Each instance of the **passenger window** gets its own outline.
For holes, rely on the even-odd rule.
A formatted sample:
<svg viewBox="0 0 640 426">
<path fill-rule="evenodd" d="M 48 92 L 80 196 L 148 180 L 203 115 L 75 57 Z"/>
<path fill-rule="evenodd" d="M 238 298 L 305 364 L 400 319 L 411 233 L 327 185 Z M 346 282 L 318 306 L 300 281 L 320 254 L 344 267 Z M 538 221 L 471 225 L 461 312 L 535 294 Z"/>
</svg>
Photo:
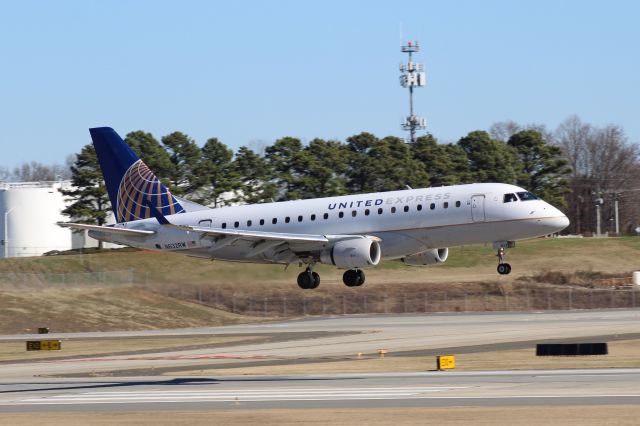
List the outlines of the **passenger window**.
<svg viewBox="0 0 640 426">
<path fill-rule="evenodd" d="M 303 220 L 303 216 L 299 215 L 298 218 L 298 222 L 302 222 Z"/>
<path fill-rule="evenodd" d="M 252 226 L 252 222 L 253 221 L 249 220 L 247 222 L 247 227 L 248 227 Z"/>
<path fill-rule="evenodd" d="M 272 220 L 272 224 L 277 224 L 277 218 L 273 218 Z"/>
<path fill-rule="evenodd" d="M 227 225 L 226 223 L 222 223 L 222 229 L 226 229 Z"/>
<path fill-rule="evenodd" d="M 418 211 L 421 211 L 423 207 L 421 204 L 418 204 L 416 208 L 417 208 Z"/>
<path fill-rule="evenodd" d="M 338 216 L 340 217 L 338 218 L 343 218 L 344 216 L 344 212 L 340 211 Z"/>
<path fill-rule="evenodd" d="M 430 205 L 430 209 L 433 210 L 435 209 L 435 203 L 431 203 Z"/>
<path fill-rule="evenodd" d="M 352 213 L 352 217 L 356 217 L 357 213 L 356 210 L 353 210 Z"/>
<path fill-rule="evenodd" d="M 461 202 L 460 201 L 456 201 L 455 205 L 456 207 L 460 207 L 461 206 Z"/>
<path fill-rule="evenodd" d="M 264 225 L 265 221 L 264 219 L 260 219 L 260 222 L 259 222 L 261 226 Z"/>
<path fill-rule="evenodd" d="M 443 206 L 445 209 L 448 208 L 448 202 L 444 202 L 443 205 Z"/>
<path fill-rule="evenodd" d="M 323 217 L 325 220 L 328 219 L 329 215 L 328 213 L 324 213 Z"/>
<path fill-rule="evenodd" d="M 515 202 L 517 201 L 517 199 L 516 195 L 512 193 L 507 193 L 509 194 L 504 194 L 503 201 L 504 203 Z"/>
<path fill-rule="evenodd" d="M 239 226 L 239 222 L 237 221 L 235 222 L 234 223 L 234 228 L 238 228 Z"/>
<path fill-rule="evenodd" d="M 408 212 L 409 210 L 409 206 L 405 206 L 404 208 L 404 212 Z"/>
<path fill-rule="evenodd" d="M 396 207 L 392 207 L 391 209 L 391 213 L 395 213 L 396 211 Z"/>
<path fill-rule="evenodd" d="M 379 215 L 383 213 L 383 208 L 378 208 L 378 213 Z"/>
<path fill-rule="evenodd" d="M 311 221 L 315 221 L 316 219 L 316 215 L 314 214 L 313 213 L 310 217 Z"/>
<path fill-rule="evenodd" d="M 370 213 L 370 210 L 369 209 L 365 209 L 365 212 L 364 212 L 367 217 Z"/>
<path fill-rule="evenodd" d="M 285 217 L 285 223 L 289 223 L 290 221 L 290 217 Z"/>
</svg>

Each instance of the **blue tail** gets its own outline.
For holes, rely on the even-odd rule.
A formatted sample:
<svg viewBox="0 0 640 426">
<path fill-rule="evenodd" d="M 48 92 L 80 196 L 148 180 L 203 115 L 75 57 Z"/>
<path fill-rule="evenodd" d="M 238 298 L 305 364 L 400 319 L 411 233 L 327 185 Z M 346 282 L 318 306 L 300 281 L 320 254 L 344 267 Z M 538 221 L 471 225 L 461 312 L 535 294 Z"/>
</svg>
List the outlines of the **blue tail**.
<svg viewBox="0 0 640 426">
<path fill-rule="evenodd" d="M 183 207 L 155 175 L 112 128 L 106 127 L 91 128 L 90 132 L 107 188 L 117 223 L 149 218 L 154 215 L 148 205 L 152 205 L 163 215 L 170 215 L 184 212 Z"/>
</svg>

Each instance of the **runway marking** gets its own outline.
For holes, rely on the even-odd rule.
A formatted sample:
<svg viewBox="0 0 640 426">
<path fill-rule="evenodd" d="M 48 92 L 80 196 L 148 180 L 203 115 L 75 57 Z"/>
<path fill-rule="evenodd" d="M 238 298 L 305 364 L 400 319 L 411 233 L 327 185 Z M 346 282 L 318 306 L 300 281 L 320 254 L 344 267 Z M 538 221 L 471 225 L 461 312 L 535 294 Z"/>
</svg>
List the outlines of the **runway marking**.
<svg viewBox="0 0 640 426">
<path fill-rule="evenodd" d="M 118 392 L 91 392 L 79 394 L 65 394 L 24 399 L 12 403 L 20 405 L 88 404 L 108 404 L 164 402 L 246 402 L 269 401 L 286 401 L 343 400 L 424 398 L 429 394 L 451 390 L 466 389 L 466 387 L 371 387 L 369 388 L 276 388 L 224 390 L 144 391 Z"/>
<path fill-rule="evenodd" d="M 45 363 L 55 363 L 88 362 L 117 361 L 134 361 L 143 360 L 147 361 L 160 360 L 188 360 L 211 359 L 269 359 L 274 357 L 258 355 L 226 355 L 178 355 L 158 356 L 136 357 L 107 357 L 85 358 L 79 358 L 56 360 L 44 360 Z"/>
</svg>

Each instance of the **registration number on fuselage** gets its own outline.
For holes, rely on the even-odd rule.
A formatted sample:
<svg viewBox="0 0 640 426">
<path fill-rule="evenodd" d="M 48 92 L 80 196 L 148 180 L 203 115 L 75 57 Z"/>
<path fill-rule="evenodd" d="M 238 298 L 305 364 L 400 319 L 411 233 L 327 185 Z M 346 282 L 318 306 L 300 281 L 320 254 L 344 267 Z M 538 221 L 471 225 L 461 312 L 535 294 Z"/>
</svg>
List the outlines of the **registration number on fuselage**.
<svg viewBox="0 0 640 426">
<path fill-rule="evenodd" d="M 187 248 L 187 246 L 186 242 L 176 242 L 174 243 L 170 243 L 164 244 L 164 248 L 167 249 L 176 249 Z"/>
</svg>

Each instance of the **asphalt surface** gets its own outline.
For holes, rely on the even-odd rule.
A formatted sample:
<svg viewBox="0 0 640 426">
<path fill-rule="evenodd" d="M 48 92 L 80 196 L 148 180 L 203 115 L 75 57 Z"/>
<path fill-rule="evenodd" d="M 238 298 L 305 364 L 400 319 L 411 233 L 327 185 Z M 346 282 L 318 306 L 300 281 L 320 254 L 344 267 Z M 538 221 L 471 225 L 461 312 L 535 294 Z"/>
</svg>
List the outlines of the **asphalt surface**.
<svg viewBox="0 0 640 426">
<path fill-rule="evenodd" d="M 283 376 L 168 378 L 158 374 L 170 372 L 179 377 L 181 371 L 240 366 L 301 363 L 352 358 L 357 352 L 376 353 L 378 349 L 386 349 L 390 355 L 436 353 L 443 348 L 456 348 L 458 352 L 534 346 L 535 342 L 592 340 L 593 335 L 604 341 L 640 334 L 640 310 L 604 310 L 527 313 L 505 313 L 359 316 L 304 319 L 274 323 L 193 329 L 128 332 L 51 334 L 45 337 L 54 339 L 137 338 L 170 336 L 271 335 L 269 339 L 251 342 L 247 340 L 215 346 L 139 353 L 30 361 L 28 352 L 21 361 L 0 363 L 0 411 L 129 410 L 201 410 L 235 407 L 249 408 L 344 407 L 490 405 L 640 404 L 640 370 L 592 370 L 466 373 L 460 372 L 436 372 L 415 374 Z M 42 335 L 0 336 L 0 342 L 43 338 Z"/>
<path fill-rule="evenodd" d="M 123 380 L 62 379 L 46 380 L 29 380 L 18 383 L 6 382 L 0 385 L 0 412 L 83 411 L 181 411 L 231 409 L 298 408 L 331 408 L 408 407 L 549 405 L 640 404 L 640 369 L 620 370 L 565 370 L 473 373 L 437 372 L 414 374 L 382 374 L 249 377 L 201 378 L 183 379 L 135 378 Z"/>
</svg>

